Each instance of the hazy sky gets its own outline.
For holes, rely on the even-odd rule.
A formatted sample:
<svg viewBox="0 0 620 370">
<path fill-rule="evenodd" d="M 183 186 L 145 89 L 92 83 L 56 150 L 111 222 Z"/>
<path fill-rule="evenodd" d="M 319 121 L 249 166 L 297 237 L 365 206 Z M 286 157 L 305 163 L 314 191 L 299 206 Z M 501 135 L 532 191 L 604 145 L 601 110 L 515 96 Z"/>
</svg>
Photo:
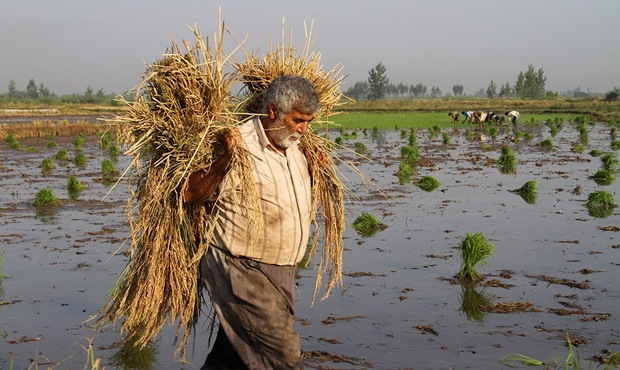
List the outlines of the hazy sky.
<svg viewBox="0 0 620 370">
<path fill-rule="evenodd" d="M 508 82 L 513 85 L 519 72 L 525 71 L 531 63 L 537 70 L 542 67 L 547 77 L 547 89 L 562 92 L 580 87 L 582 91 L 605 92 L 620 86 L 620 0 L 427 0 L 316 0 L 312 1 L 276 0 L 271 1 L 233 0 L 216 2 L 207 0 L 107 0 L 94 1 L 73 0 L 0 0 L 0 94 L 8 91 L 9 80 L 14 80 L 19 90 L 25 90 L 30 78 L 57 94 L 83 93 L 87 86 L 110 93 L 121 93 L 134 87 L 140 80 L 147 64 L 159 59 L 174 38 L 178 41 L 194 39 L 187 26 L 196 24 L 205 37 L 216 32 L 218 7 L 222 8 L 222 18 L 231 35 L 226 41 L 228 51 L 247 35 L 244 50 L 270 50 L 270 37 L 280 42 L 283 18 L 287 34 L 292 28 L 294 45 L 302 46 L 304 42 L 304 22 L 309 25 L 314 17 L 314 50 L 322 53 L 322 64 L 326 70 L 342 65 L 345 78 L 344 89 L 359 81 L 366 81 L 371 68 L 382 62 L 392 83 L 423 84 L 429 89 L 437 85 L 444 93 L 451 93 L 453 84 L 463 84 L 466 94 L 472 94 L 494 81 L 498 87 Z"/>
</svg>

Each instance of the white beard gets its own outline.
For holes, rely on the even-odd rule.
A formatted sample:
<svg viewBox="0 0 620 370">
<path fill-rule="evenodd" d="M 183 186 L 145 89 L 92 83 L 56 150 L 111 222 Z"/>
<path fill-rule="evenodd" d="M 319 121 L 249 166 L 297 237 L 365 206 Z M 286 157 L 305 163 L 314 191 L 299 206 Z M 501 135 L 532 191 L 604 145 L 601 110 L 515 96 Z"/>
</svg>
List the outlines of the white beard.
<svg viewBox="0 0 620 370">
<path fill-rule="evenodd" d="M 286 148 L 295 147 L 299 144 L 299 140 L 301 137 L 301 133 L 297 132 L 290 133 L 286 126 L 278 119 L 269 130 L 271 131 L 271 138 L 276 145 L 282 148 Z M 292 140 L 296 138 L 298 140 Z"/>
</svg>

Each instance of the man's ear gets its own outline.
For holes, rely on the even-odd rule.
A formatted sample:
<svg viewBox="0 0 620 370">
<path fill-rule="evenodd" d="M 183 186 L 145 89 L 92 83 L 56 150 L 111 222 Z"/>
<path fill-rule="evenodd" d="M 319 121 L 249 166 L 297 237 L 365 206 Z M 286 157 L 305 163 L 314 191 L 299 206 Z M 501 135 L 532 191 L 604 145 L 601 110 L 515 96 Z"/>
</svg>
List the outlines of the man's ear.
<svg viewBox="0 0 620 370">
<path fill-rule="evenodd" d="M 268 107 L 268 115 L 271 120 L 276 120 L 278 117 L 278 112 L 279 114 L 277 107 L 275 103 L 270 103 Z"/>
</svg>

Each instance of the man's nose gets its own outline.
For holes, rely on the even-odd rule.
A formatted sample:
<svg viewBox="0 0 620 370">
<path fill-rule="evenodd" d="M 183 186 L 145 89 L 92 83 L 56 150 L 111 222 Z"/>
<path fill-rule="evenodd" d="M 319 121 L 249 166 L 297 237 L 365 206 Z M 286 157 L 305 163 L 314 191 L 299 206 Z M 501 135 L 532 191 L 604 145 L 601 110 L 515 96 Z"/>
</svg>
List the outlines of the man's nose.
<svg viewBox="0 0 620 370">
<path fill-rule="evenodd" d="M 309 124 L 308 121 L 306 121 L 301 123 L 300 123 L 297 128 L 297 132 L 301 133 L 302 135 L 305 134 L 306 134 L 308 127 Z"/>
</svg>

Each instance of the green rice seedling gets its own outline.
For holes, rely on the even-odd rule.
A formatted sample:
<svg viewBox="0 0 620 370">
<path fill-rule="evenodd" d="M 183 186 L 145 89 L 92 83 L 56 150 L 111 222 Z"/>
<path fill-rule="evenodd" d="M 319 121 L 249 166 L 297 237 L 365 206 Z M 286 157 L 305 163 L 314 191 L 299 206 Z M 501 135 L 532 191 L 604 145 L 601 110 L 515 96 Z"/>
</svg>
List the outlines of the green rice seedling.
<svg viewBox="0 0 620 370">
<path fill-rule="evenodd" d="M 99 145 L 100 149 L 104 149 L 109 148 L 112 144 L 113 146 L 113 136 L 111 132 L 107 132 L 102 135 L 101 134 Z"/>
<path fill-rule="evenodd" d="M 603 153 L 602 151 L 595 149 L 589 152 L 589 154 L 593 157 L 598 157 L 602 155 Z"/>
<path fill-rule="evenodd" d="M 354 149 L 356 153 L 361 154 L 362 154 L 366 153 L 367 149 L 366 145 L 364 143 L 360 142 L 356 142 L 354 145 Z"/>
<path fill-rule="evenodd" d="M 352 224 L 353 229 L 363 236 L 368 237 L 373 235 L 380 231 L 384 230 L 388 227 L 384 223 L 380 222 L 375 216 L 367 212 L 362 212 L 362 214 L 356 218 L 356 219 Z"/>
<path fill-rule="evenodd" d="M 613 140 L 610 146 L 612 150 L 619 150 L 620 148 L 620 141 L 618 141 L 614 140 L 614 142 Z"/>
<path fill-rule="evenodd" d="M 364 128 L 362 131 L 363 134 L 366 138 L 368 135 L 368 128 Z"/>
<path fill-rule="evenodd" d="M 68 194 L 70 199 L 77 199 L 77 198 L 86 187 L 86 186 L 81 183 L 75 176 L 71 176 L 67 181 L 67 188 Z"/>
<path fill-rule="evenodd" d="M 473 142 L 475 139 L 475 133 L 472 131 L 467 131 L 466 134 L 466 140 L 469 142 Z"/>
<path fill-rule="evenodd" d="M 41 170 L 43 175 L 47 175 L 46 176 L 51 174 L 55 167 L 53 162 L 52 159 L 48 158 L 44 158 L 41 164 Z"/>
<path fill-rule="evenodd" d="M 580 127 L 580 142 L 583 144 L 587 144 L 589 139 L 589 132 L 587 126 L 584 126 Z"/>
<path fill-rule="evenodd" d="M 82 153 L 79 153 L 74 157 L 73 162 L 78 168 L 83 169 L 86 167 L 88 161 L 86 155 Z"/>
<path fill-rule="evenodd" d="M 62 149 L 58 151 L 54 157 L 54 159 L 58 160 L 59 161 L 68 161 L 69 159 L 69 155 L 67 151 L 63 149 Z"/>
<path fill-rule="evenodd" d="M 616 133 L 617 129 L 616 127 L 612 127 L 610 130 L 610 137 L 612 141 L 612 142 L 616 140 Z"/>
<path fill-rule="evenodd" d="M 108 151 L 108 156 L 115 162 L 117 162 L 120 154 L 120 152 L 119 148 L 115 145 L 113 145 L 113 144 L 109 146 Z"/>
<path fill-rule="evenodd" d="M 539 145 L 545 148 L 553 148 L 554 144 L 552 140 L 549 138 L 539 143 Z"/>
<path fill-rule="evenodd" d="M 423 190 L 429 192 L 433 191 L 434 190 L 442 184 L 436 179 L 431 176 L 425 176 L 420 179 L 414 182 L 414 185 L 419 187 Z"/>
<path fill-rule="evenodd" d="M 613 196 L 610 192 L 604 190 L 600 190 L 589 194 L 586 206 L 590 215 L 594 217 L 600 218 L 604 218 L 608 217 L 613 214 L 613 210 L 617 205 Z"/>
<path fill-rule="evenodd" d="M 83 147 L 83 146 L 86 142 L 86 138 L 83 136 L 79 136 L 73 140 L 74 148 L 77 151 L 81 151 Z"/>
<path fill-rule="evenodd" d="M 116 167 L 114 163 L 114 162 L 109 159 L 104 159 L 101 164 L 101 171 L 103 178 L 108 179 L 106 180 L 111 180 L 119 174 L 119 172 Z"/>
<path fill-rule="evenodd" d="M 569 335 L 567 333 L 567 345 L 569 352 L 566 358 L 561 362 L 554 358 L 547 363 L 522 354 L 510 353 L 503 356 L 499 361 L 503 365 L 514 368 L 523 367 L 539 367 L 544 370 L 558 369 L 571 370 L 578 370 L 585 369 L 586 364 L 582 364 L 578 350 L 573 346 Z M 615 353 L 605 360 L 606 365 L 603 370 L 619 369 L 620 365 L 620 354 Z M 587 369 L 599 368 L 598 364 L 594 364 L 592 360 L 588 360 L 587 365 Z"/>
<path fill-rule="evenodd" d="M 458 310 L 460 314 L 465 314 L 468 320 L 482 323 L 486 314 L 481 308 L 487 307 L 492 304 L 492 299 L 484 289 L 477 291 L 475 285 L 470 282 L 463 282 L 461 285 L 461 292 L 460 299 L 461 305 Z"/>
<path fill-rule="evenodd" d="M 13 134 L 9 134 L 5 139 L 5 141 L 9 146 L 10 149 L 16 150 L 21 149 L 21 145 L 17 139 L 15 138 Z"/>
<path fill-rule="evenodd" d="M 486 265 L 489 263 L 485 260 L 488 258 L 495 255 L 495 247 L 481 231 L 473 234 L 469 233 L 461 240 L 460 248 L 461 266 L 457 276 L 460 280 L 474 282 L 480 281 L 483 277 L 476 269 L 477 266 Z"/>
<path fill-rule="evenodd" d="M 449 134 L 444 132 L 443 134 L 442 132 L 442 140 L 444 145 L 449 145 L 451 141 L 450 138 Z"/>
<path fill-rule="evenodd" d="M 577 153 L 582 153 L 584 152 L 586 148 L 584 144 L 580 143 L 575 143 L 572 148 L 572 152 Z"/>
<path fill-rule="evenodd" d="M 492 140 L 496 140 L 498 132 L 497 128 L 495 127 L 491 127 L 489 130 L 489 134 Z"/>
<path fill-rule="evenodd" d="M 378 140 L 381 135 L 381 131 L 378 126 L 374 126 L 372 129 L 372 131 L 371 136 L 373 140 Z"/>
<path fill-rule="evenodd" d="M 412 167 L 408 162 L 404 161 L 403 161 L 399 164 L 399 168 L 396 174 L 399 179 L 399 181 L 401 185 L 406 183 L 409 182 L 414 173 L 414 171 Z"/>
<path fill-rule="evenodd" d="M 602 169 L 613 171 L 616 171 L 618 167 L 620 164 L 620 160 L 618 160 L 617 155 L 615 152 L 609 152 L 604 154 L 601 158 L 601 165 Z"/>
<path fill-rule="evenodd" d="M 537 183 L 535 180 L 530 180 L 525 183 L 521 188 L 517 189 L 509 190 L 512 192 L 519 195 L 529 204 L 536 204 L 538 192 Z"/>
<path fill-rule="evenodd" d="M 29 146 L 24 149 L 28 152 L 33 153 L 38 152 L 38 149 L 34 146 Z"/>
<path fill-rule="evenodd" d="M 501 152 L 497 162 L 500 166 L 505 166 L 509 165 L 511 166 L 515 166 L 517 162 L 517 159 L 515 154 L 511 147 L 508 145 L 504 145 L 501 150 Z"/>
<path fill-rule="evenodd" d="M 550 127 L 550 131 L 549 131 L 551 136 L 554 137 L 556 136 L 559 131 L 557 127 L 553 125 L 553 126 Z"/>
<path fill-rule="evenodd" d="M 409 146 L 414 147 L 416 147 L 418 144 L 417 135 L 416 130 L 412 128 L 410 131 L 410 134 L 408 138 L 408 142 Z"/>
<path fill-rule="evenodd" d="M 419 155 L 419 150 L 417 147 L 407 146 L 402 146 L 400 149 L 400 158 L 404 161 L 411 165 L 413 165 L 418 161 Z"/>
<path fill-rule="evenodd" d="M 156 356 L 159 354 L 156 344 L 150 341 L 143 345 L 137 343 L 138 339 L 130 338 L 123 341 L 122 347 L 111 358 L 112 366 L 118 369 L 153 369 L 158 367 L 159 363 Z"/>
<path fill-rule="evenodd" d="M 42 189 L 36 194 L 34 202 L 32 204 L 33 206 L 38 207 L 56 206 L 60 204 L 60 202 L 55 195 L 51 189 Z"/>
<path fill-rule="evenodd" d="M 48 148 L 55 148 L 57 145 L 56 141 L 54 136 L 50 136 L 48 139 L 48 143 L 47 141 L 46 146 Z"/>
<path fill-rule="evenodd" d="M 334 139 L 336 140 L 334 140 L 336 144 L 341 145 L 343 144 L 344 140 L 343 136 L 339 136 Z"/>
<path fill-rule="evenodd" d="M 609 170 L 605 169 L 600 169 L 593 175 L 589 177 L 591 179 L 597 183 L 597 185 L 607 186 L 612 184 L 615 180 L 615 176 L 614 171 Z"/>
</svg>

